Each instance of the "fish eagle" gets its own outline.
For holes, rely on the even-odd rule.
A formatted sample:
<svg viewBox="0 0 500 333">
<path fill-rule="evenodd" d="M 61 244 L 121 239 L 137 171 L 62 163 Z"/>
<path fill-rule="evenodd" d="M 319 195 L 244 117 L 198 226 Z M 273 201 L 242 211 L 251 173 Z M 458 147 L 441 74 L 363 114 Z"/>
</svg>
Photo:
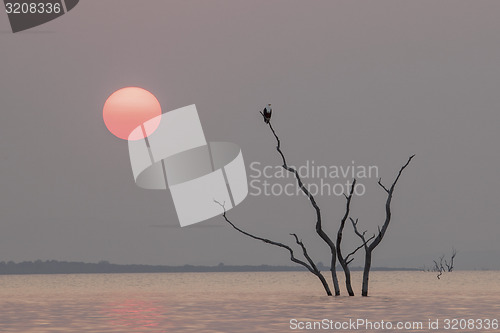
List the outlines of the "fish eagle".
<svg viewBox="0 0 500 333">
<path fill-rule="evenodd" d="M 271 104 L 268 104 L 264 109 L 262 114 L 263 114 L 264 119 L 265 123 L 269 123 L 270 119 L 271 119 L 272 111 Z"/>
</svg>

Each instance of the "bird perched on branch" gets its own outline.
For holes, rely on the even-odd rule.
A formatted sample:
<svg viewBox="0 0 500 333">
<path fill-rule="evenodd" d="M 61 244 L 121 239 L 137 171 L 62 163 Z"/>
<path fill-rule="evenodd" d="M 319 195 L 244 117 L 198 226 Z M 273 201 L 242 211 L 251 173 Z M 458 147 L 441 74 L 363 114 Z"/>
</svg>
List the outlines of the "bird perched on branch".
<svg viewBox="0 0 500 333">
<path fill-rule="evenodd" d="M 271 104 L 268 104 L 264 109 L 262 113 L 262 114 L 264 118 L 265 123 L 269 123 L 270 119 L 271 119 L 272 111 Z"/>
</svg>

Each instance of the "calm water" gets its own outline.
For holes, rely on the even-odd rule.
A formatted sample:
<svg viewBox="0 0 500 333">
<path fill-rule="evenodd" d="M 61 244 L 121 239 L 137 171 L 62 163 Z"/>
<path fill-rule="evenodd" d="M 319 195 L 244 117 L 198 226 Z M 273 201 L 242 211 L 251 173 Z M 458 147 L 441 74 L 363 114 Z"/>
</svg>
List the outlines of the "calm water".
<svg viewBox="0 0 500 333">
<path fill-rule="evenodd" d="M 420 272 L 371 272 L 371 297 L 326 297 L 319 282 L 311 274 L 304 272 L 243 273 L 122 274 L 34 275 L 0 276 L 0 332 L 247 332 L 293 332 L 290 326 L 290 319 L 305 322 L 326 319 L 337 321 L 364 319 L 378 323 L 382 320 L 393 323 L 411 321 L 423 322 L 423 329 L 406 329 L 402 332 L 428 331 L 428 320 L 439 319 L 440 331 L 444 331 L 445 318 L 500 319 L 500 272 L 491 271 L 479 272 L 461 272 L 445 273 L 441 280 L 437 280 L 434 273 Z M 361 272 L 354 272 L 355 292 L 360 293 Z M 500 329 L 481 329 L 475 328 L 467 332 L 498 332 Z M 378 332 L 394 330 L 382 329 Z"/>
</svg>

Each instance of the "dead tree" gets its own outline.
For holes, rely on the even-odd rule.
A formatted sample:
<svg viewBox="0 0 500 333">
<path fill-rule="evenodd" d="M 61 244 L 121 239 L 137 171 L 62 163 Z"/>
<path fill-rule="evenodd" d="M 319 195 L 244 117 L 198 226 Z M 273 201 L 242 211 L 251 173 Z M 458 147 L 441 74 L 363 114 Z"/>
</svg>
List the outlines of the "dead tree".
<svg viewBox="0 0 500 333">
<path fill-rule="evenodd" d="M 322 226 L 322 220 L 321 211 L 314 197 L 304 185 L 298 172 L 295 168 L 288 166 L 284 154 L 281 149 L 281 144 L 280 140 L 275 131 L 272 125 L 270 120 L 265 117 L 264 113 L 260 112 L 264 118 L 265 122 L 269 127 L 273 134 L 276 140 L 277 144 L 276 149 L 280 155 L 282 160 L 282 168 L 295 175 L 295 177 L 300 189 L 306 196 L 315 210 L 316 214 L 316 224 L 315 228 L 317 233 L 324 242 L 328 245 L 330 249 L 331 257 L 330 269 L 335 293 L 336 296 L 340 295 L 340 290 L 336 270 L 336 263 L 337 253 L 335 244 L 327 234 L 323 231 Z"/>
<path fill-rule="evenodd" d="M 302 248 L 303 254 L 306 259 L 308 263 L 296 258 L 294 254 L 293 250 L 290 246 L 268 239 L 256 236 L 245 231 L 241 229 L 235 225 L 227 218 L 226 211 L 224 205 L 219 202 L 215 200 L 213 200 L 223 208 L 223 213 L 222 215 L 226 222 L 232 226 L 236 230 L 245 235 L 254 239 L 262 241 L 262 242 L 283 248 L 289 251 L 290 255 L 290 260 L 295 263 L 299 264 L 306 268 L 311 273 L 318 277 L 322 284 L 328 296 L 332 296 L 332 294 L 328 284 L 326 280 L 313 261 L 309 255 L 305 246 L 295 233 L 289 234 L 294 237 L 297 244 Z"/>
<path fill-rule="evenodd" d="M 441 276 L 445 270 L 443 263 L 444 256 L 443 254 L 440 258 L 439 256 L 439 264 L 437 260 L 433 260 L 434 264 L 434 266 L 433 271 L 438 273 L 437 276 L 437 277 L 439 280 Z"/>
<path fill-rule="evenodd" d="M 440 258 L 439 256 L 439 261 L 435 260 L 433 260 L 434 264 L 434 266 L 432 270 L 433 272 L 437 272 L 437 278 L 440 279 L 444 272 L 452 272 L 454 268 L 454 261 L 457 253 L 456 249 L 452 248 L 452 253 L 449 264 L 445 257 L 444 253 Z"/>
<path fill-rule="evenodd" d="M 350 296 L 355 296 L 352 288 L 350 270 L 348 266 L 353 260 L 352 256 L 361 248 L 365 248 L 365 266 L 363 276 L 363 281 L 362 296 L 368 296 L 368 282 L 371 265 L 372 251 L 382 241 L 391 219 L 391 202 L 395 186 L 401 175 L 404 169 L 408 166 L 414 155 L 410 157 L 408 161 L 400 170 L 390 189 L 386 188 L 379 179 L 378 184 L 386 191 L 388 195 L 386 203 L 386 219 L 381 229 L 379 226 L 379 233 L 367 239 L 365 236 L 366 232 L 360 233 L 357 228 L 358 220 L 354 221 L 350 216 L 350 207 L 355 188 L 356 180 L 354 179 L 350 190 L 349 195 L 345 195 L 346 199 L 346 210 L 339 227 L 336 243 L 325 233 L 322 227 L 322 218 L 321 211 L 314 197 L 305 186 L 297 170 L 287 164 L 285 156 L 281 149 L 281 142 L 270 121 L 270 113 L 267 117 L 263 112 L 261 112 L 265 122 L 269 127 L 277 142 L 276 150 L 280 154 L 282 161 L 281 167 L 285 170 L 293 174 L 301 191 L 305 194 L 316 213 L 316 232 L 319 236 L 328 246 L 330 250 L 331 258 L 330 268 L 334 289 L 335 296 L 341 295 L 336 270 L 336 261 L 338 257 L 345 274 L 346 280 L 346 288 Z M 222 215 L 226 222 L 239 232 L 251 238 L 288 250 L 291 261 L 301 265 L 317 277 L 321 282 L 328 296 L 333 296 L 328 283 L 308 253 L 306 247 L 296 234 L 290 234 L 301 248 L 306 262 L 295 257 L 293 250 L 290 246 L 265 238 L 254 235 L 239 228 L 228 219 L 224 205 L 214 200 L 218 204 L 224 209 Z M 345 224 L 348 218 L 351 220 L 355 233 L 363 240 L 361 245 L 344 257 L 341 248 L 341 246 Z M 453 268 L 453 255 L 450 265 Z"/>
<path fill-rule="evenodd" d="M 349 265 L 354 258 L 349 258 L 352 256 L 367 243 L 365 242 L 360 246 L 350 253 L 344 258 L 342 253 L 341 244 L 343 236 L 343 232 L 347 218 L 349 218 L 351 201 L 353 196 L 356 183 L 356 179 L 354 179 L 350 190 L 349 195 L 344 195 L 346 199 L 346 208 L 345 213 L 341 221 L 337 235 L 336 246 L 337 256 L 340 263 L 343 269 L 345 275 L 345 279 L 346 287 L 349 296 L 354 296 L 354 294 L 351 283 L 351 276 L 350 272 Z M 373 237 L 368 240 L 369 242 Z"/>
<path fill-rule="evenodd" d="M 456 249 L 452 248 L 452 255 L 449 264 L 445 259 L 445 264 L 447 268 L 448 272 L 452 272 L 454 268 L 454 260 L 456 256 L 457 252 Z"/>
<path fill-rule="evenodd" d="M 373 250 L 379 245 L 383 238 L 391 221 L 391 204 L 395 187 L 403 171 L 409 164 L 415 155 L 411 155 L 405 165 L 402 166 L 396 178 L 389 189 L 382 184 L 381 179 L 379 179 L 378 183 L 383 190 L 387 193 L 387 198 L 385 207 L 386 215 L 382 228 L 378 227 L 378 233 L 374 239 L 370 242 L 365 238 L 366 230 L 362 233 L 357 229 L 358 220 L 350 218 L 356 235 L 360 237 L 363 243 L 365 251 L 365 261 L 363 273 L 362 296 L 368 296 L 368 287 L 370 268 L 371 270 L 372 254 Z"/>
</svg>

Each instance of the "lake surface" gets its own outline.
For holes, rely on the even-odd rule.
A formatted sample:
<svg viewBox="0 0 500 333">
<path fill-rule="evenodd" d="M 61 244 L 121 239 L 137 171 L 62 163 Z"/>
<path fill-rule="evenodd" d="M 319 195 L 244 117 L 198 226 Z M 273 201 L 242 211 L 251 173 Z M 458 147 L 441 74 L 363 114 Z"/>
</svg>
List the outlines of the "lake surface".
<svg viewBox="0 0 500 333">
<path fill-rule="evenodd" d="M 398 331 L 411 332 L 445 331 L 446 319 L 477 320 L 469 328 L 461 329 L 459 320 L 454 331 L 481 332 L 500 332 L 494 325 L 487 329 L 487 320 L 500 319 L 500 271 L 459 271 L 444 274 L 439 281 L 433 272 L 372 272 L 370 282 L 370 297 L 327 297 L 316 277 L 306 272 L 207 273 L 108 274 L 30 275 L 0 276 L 0 332 L 253 332 L 336 331 L 335 325 L 346 325 L 350 321 L 365 320 L 366 324 L 337 331 L 366 331 L 393 332 L 398 322 L 408 326 Z M 300 330 L 301 325 L 319 325 L 324 318 L 331 325 L 321 330 Z M 360 295 L 361 272 L 353 272 L 354 291 Z M 439 330 L 428 330 L 429 320 L 434 323 L 438 319 Z M 394 326 L 388 330 L 388 321 Z"/>
</svg>

